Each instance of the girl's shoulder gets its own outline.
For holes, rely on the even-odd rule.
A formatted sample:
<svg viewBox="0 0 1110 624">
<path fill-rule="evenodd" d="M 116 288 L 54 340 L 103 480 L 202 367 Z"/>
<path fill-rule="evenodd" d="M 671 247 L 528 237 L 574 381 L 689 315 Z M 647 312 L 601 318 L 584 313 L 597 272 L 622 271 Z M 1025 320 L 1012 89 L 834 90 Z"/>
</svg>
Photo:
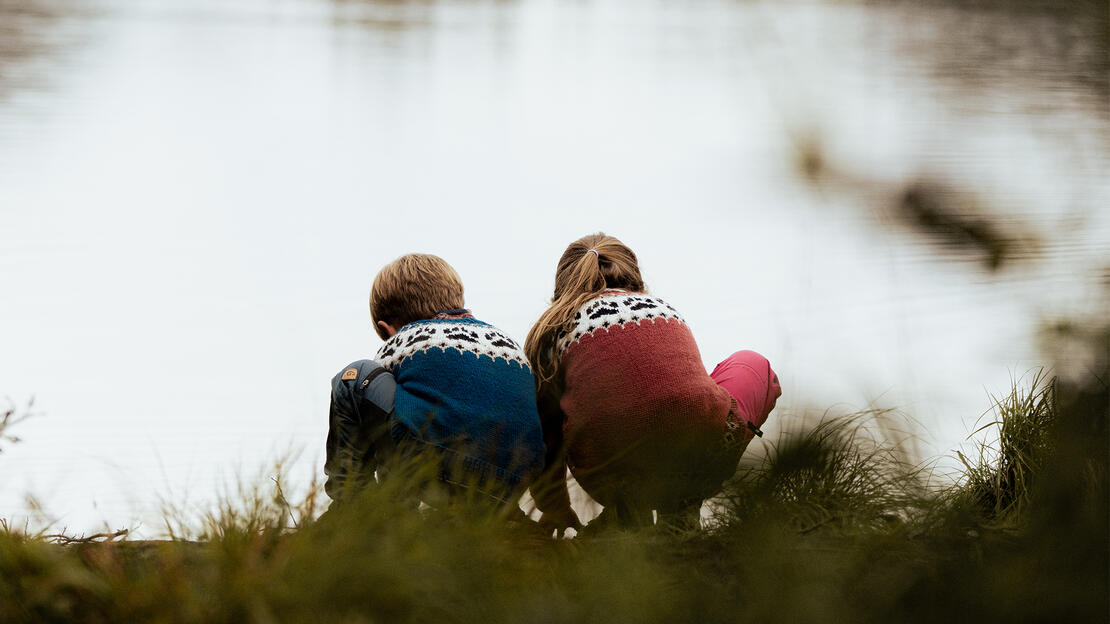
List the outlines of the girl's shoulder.
<svg viewBox="0 0 1110 624">
<path fill-rule="evenodd" d="M 575 322 L 601 320 L 601 322 L 618 320 L 626 322 L 662 317 L 683 320 L 677 310 L 661 298 L 646 294 L 622 290 L 612 289 L 603 292 L 597 297 L 588 301 L 579 308 L 574 318 Z"/>
<path fill-rule="evenodd" d="M 582 305 L 576 312 L 573 318 L 573 329 L 560 337 L 558 344 L 558 350 L 561 355 L 567 347 L 584 337 L 598 331 L 622 327 L 632 323 L 641 324 L 646 321 L 671 320 L 685 324 L 684 320 L 675 308 L 662 299 L 651 295 L 621 290 L 607 290 Z"/>
</svg>

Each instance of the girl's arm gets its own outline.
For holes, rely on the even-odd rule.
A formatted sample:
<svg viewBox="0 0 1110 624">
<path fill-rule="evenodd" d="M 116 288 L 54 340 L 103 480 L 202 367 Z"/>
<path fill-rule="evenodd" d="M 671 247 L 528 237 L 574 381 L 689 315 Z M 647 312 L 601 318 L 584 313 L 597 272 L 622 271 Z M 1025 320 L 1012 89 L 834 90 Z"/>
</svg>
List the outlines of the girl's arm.
<svg viewBox="0 0 1110 624">
<path fill-rule="evenodd" d="M 563 428 L 565 416 L 559 404 L 559 399 L 548 384 L 537 394 L 537 405 L 542 427 L 545 446 L 545 467 L 543 473 L 532 485 L 530 489 L 537 506 L 543 514 L 540 523 L 561 531 L 568 527 L 580 528 L 581 524 L 570 503 L 566 480 L 566 467 Z"/>
</svg>

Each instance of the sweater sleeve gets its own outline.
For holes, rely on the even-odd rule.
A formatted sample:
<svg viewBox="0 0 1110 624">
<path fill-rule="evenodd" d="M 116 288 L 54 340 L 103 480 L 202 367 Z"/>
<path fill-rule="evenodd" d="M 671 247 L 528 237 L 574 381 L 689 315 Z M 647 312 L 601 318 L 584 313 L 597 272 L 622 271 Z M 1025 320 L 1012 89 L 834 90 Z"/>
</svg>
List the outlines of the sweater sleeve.
<svg viewBox="0 0 1110 624">
<path fill-rule="evenodd" d="M 545 448 L 545 463 L 543 472 L 532 485 L 530 489 L 537 506 L 545 515 L 560 516 L 572 513 L 566 479 L 566 462 L 563 435 L 563 426 L 566 418 L 560 406 L 558 396 L 548 385 L 537 394 L 537 406 L 541 422 Z"/>
</svg>

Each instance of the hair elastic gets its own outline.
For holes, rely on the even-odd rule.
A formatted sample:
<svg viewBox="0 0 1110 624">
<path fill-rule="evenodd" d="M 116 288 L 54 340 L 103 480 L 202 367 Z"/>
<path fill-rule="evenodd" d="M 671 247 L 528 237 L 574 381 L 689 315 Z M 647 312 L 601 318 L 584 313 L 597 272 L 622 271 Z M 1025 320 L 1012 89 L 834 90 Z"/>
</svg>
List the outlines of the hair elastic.
<svg viewBox="0 0 1110 624">
<path fill-rule="evenodd" d="M 594 249 L 590 249 L 585 253 L 593 253 L 599 260 L 600 258 L 599 253 Z"/>
</svg>

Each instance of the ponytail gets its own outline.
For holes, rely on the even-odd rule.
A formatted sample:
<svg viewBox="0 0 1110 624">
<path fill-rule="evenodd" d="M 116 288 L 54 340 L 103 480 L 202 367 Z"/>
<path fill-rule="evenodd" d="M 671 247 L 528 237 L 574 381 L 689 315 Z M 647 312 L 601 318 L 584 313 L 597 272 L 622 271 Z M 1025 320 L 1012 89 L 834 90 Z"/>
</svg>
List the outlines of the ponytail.
<svg viewBox="0 0 1110 624">
<path fill-rule="evenodd" d="M 582 238 L 570 244 L 561 257 L 557 267 L 552 303 L 530 330 L 524 345 L 525 354 L 531 362 L 538 389 L 542 390 L 561 374 L 557 347 L 560 337 L 573 330 L 575 313 L 584 304 L 609 289 L 617 288 L 643 293 L 646 289 L 641 276 L 635 254 L 618 239 L 598 232 Z"/>
</svg>

